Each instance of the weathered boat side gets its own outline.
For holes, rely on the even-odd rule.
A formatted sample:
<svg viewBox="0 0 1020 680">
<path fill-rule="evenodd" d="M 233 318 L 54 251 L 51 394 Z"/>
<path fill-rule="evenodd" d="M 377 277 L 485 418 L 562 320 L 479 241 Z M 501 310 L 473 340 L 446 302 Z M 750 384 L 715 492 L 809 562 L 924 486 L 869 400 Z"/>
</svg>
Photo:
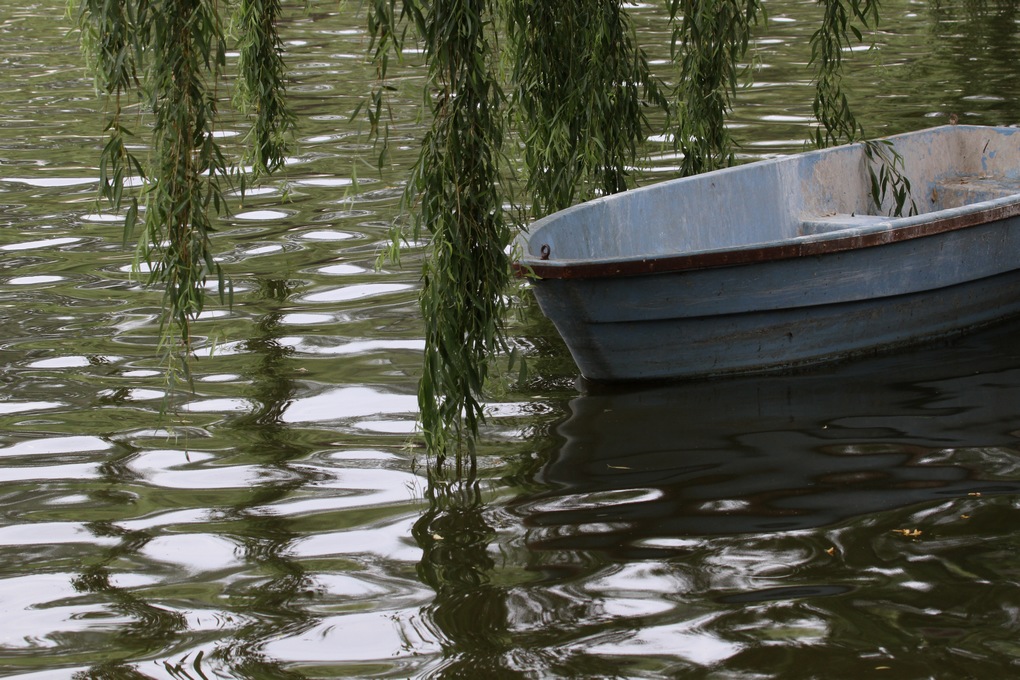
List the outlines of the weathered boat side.
<svg viewBox="0 0 1020 680">
<path fill-rule="evenodd" d="M 536 274 L 535 293 L 544 312 L 556 323 L 584 376 L 594 380 L 655 379 L 765 370 L 833 359 L 955 333 L 1020 312 L 1020 140 L 1015 129 L 950 126 L 890 138 L 902 159 L 920 215 L 897 218 L 882 216 L 871 202 L 867 161 L 859 145 L 803 154 L 659 184 L 580 205 L 536 222 L 521 240 L 521 268 Z"/>
</svg>

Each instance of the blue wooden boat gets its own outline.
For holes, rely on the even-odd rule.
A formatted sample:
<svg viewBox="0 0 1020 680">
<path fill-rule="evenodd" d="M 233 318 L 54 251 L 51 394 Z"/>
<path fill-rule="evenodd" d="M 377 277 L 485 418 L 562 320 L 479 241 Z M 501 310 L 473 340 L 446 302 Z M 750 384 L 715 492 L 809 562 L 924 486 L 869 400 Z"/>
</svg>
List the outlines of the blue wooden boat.
<svg viewBox="0 0 1020 680">
<path fill-rule="evenodd" d="M 890 137 L 877 147 L 891 149 L 902 159 L 901 174 L 910 182 L 910 199 L 919 214 L 894 218 L 891 194 L 876 206 L 871 173 L 880 171 L 861 143 L 806 153 L 674 180 L 594 200 L 537 220 L 517 241 L 517 270 L 530 276 L 541 309 L 557 326 L 584 377 L 596 381 L 663 379 L 775 370 L 847 357 L 962 332 L 1020 312 L 1020 129 L 953 125 Z"/>
</svg>

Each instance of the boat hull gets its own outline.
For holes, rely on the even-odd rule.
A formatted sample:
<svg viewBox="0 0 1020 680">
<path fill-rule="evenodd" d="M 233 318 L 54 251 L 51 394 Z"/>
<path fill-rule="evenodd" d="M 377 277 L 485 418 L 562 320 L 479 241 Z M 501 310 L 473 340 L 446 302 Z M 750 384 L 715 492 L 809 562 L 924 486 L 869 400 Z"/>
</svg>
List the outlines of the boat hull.
<svg viewBox="0 0 1020 680">
<path fill-rule="evenodd" d="M 543 311 L 552 318 L 584 378 L 597 381 L 657 380 L 778 370 L 847 358 L 961 333 L 1020 313 L 1020 272 L 1012 272 L 944 288 L 883 298 L 824 305 L 695 317 L 663 318 L 617 323 L 588 323 L 571 316 L 561 316 L 549 308 L 560 303 L 535 290 Z"/>
<path fill-rule="evenodd" d="M 896 219 L 845 212 L 845 225 L 830 216 L 830 234 L 798 234 L 792 238 L 746 248 L 732 247 L 689 253 L 669 253 L 646 258 L 624 257 L 550 264 L 536 257 L 531 263 L 540 274 L 532 284 L 541 309 L 555 324 L 585 378 L 597 381 L 656 380 L 775 370 L 845 358 L 964 332 L 1020 313 L 1020 192 L 1020 182 L 1004 177 L 994 178 L 1000 191 L 914 217 Z M 705 189 L 680 179 L 675 186 L 681 203 L 684 189 Z M 935 197 L 947 178 L 939 175 L 931 179 L 931 195 Z M 818 224 L 802 218 L 802 204 L 789 213 L 803 223 Z M 537 224 L 541 227 L 556 227 L 556 215 Z M 778 174 L 768 163 L 753 171 Z M 928 190 L 924 176 L 917 176 L 922 191 Z M 1015 161 L 1020 170 L 1020 136 Z M 825 157 L 808 154 L 809 161 Z M 846 206 L 833 205 L 838 214 Z"/>
</svg>

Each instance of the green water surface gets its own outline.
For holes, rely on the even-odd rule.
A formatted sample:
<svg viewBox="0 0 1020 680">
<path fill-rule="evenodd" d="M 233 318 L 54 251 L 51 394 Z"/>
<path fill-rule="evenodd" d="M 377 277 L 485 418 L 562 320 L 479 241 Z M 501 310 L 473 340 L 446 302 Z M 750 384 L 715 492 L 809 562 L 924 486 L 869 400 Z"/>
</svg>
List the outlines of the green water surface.
<svg viewBox="0 0 1020 680">
<path fill-rule="evenodd" d="M 194 392 L 178 394 L 172 419 L 161 417 L 166 390 L 156 349 L 159 294 L 140 285 L 117 218 L 95 202 L 103 114 L 59 1 L 44 0 L 0 9 L 0 675 L 25 678 L 590 677 L 775 678 L 997 678 L 1015 675 L 1020 657 L 1020 349 L 1016 322 L 943 345 L 782 376 L 608 391 L 587 389 L 552 328 L 528 302 L 513 335 L 530 360 L 532 378 L 496 387 L 475 470 L 431 475 L 415 439 L 416 385 L 423 342 L 416 301 L 419 251 L 409 248 L 401 265 L 376 268 L 421 136 L 422 69 L 412 52 L 394 74 L 392 165 L 378 172 L 366 124 L 349 118 L 374 83 L 358 3 L 311 2 L 288 8 L 285 36 L 299 140 L 282 176 L 235 205 L 215 243 L 237 292 L 233 309 L 209 306 L 195 333 L 201 337 Z M 888 2 L 874 49 L 851 54 L 853 99 L 866 130 L 876 136 L 945 123 L 951 113 L 978 124 L 1020 124 L 1020 31 L 1014 2 Z M 810 132 L 809 39 L 818 12 L 814 2 L 772 4 L 733 123 L 743 161 L 802 151 Z M 667 76 L 668 28 L 657 4 L 631 8 L 651 59 Z M 668 179 L 677 160 L 654 138 L 638 183 Z M 226 144 L 245 131 L 239 119 L 223 129 Z"/>
</svg>

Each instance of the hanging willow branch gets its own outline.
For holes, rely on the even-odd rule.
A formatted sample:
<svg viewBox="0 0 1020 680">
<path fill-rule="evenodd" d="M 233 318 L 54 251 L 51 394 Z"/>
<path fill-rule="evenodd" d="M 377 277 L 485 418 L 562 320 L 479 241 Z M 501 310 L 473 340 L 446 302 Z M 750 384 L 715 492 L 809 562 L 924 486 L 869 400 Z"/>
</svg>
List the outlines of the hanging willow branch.
<svg viewBox="0 0 1020 680">
<path fill-rule="evenodd" d="M 633 166 L 649 131 L 644 102 L 654 102 L 663 108 L 667 105 L 649 71 L 646 54 L 637 47 L 633 27 L 619 0 L 509 0 L 506 4 L 508 45 L 512 55 L 513 100 L 527 174 L 526 198 L 531 201 L 531 213 L 538 217 L 600 195 L 626 190 L 629 171 Z"/>
<path fill-rule="evenodd" d="M 747 54 L 752 32 L 762 12 L 761 0 L 667 0 L 672 30 L 671 55 L 678 68 L 677 81 L 673 89 L 673 104 L 670 125 L 676 148 L 682 155 L 680 174 L 686 176 L 725 167 L 733 163 L 733 141 L 726 125 L 726 120 L 732 108 L 741 70 L 741 64 Z"/>
<path fill-rule="evenodd" d="M 424 373 L 418 388 L 421 417 L 429 451 L 443 455 L 452 442 L 471 441 L 483 416 L 482 395 L 490 359 L 506 347 L 503 322 L 507 309 L 508 245 L 512 225 L 505 208 L 517 209 L 511 176 L 504 176 L 504 109 L 510 106 L 513 138 L 527 174 L 523 198 L 532 215 L 541 215 L 589 198 L 626 189 L 628 169 L 633 166 L 648 132 L 647 105 L 669 109 L 668 123 L 682 157 L 681 174 L 692 174 L 731 165 L 734 144 L 726 125 L 752 36 L 763 10 L 759 0 L 668 0 L 677 77 L 670 103 L 663 97 L 620 0 L 502 0 L 499 13 L 494 0 L 373 0 L 369 5 L 370 52 L 380 76 L 367 111 L 374 134 L 384 135 L 385 77 L 390 56 L 400 54 L 409 22 L 421 43 L 429 69 L 426 104 L 433 116 L 409 189 L 414 238 L 429 235 L 420 302 L 426 330 Z M 504 97 L 497 62 L 509 64 L 509 98 Z M 503 19 L 506 55 L 497 54 L 497 19 Z"/>
<path fill-rule="evenodd" d="M 138 202 L 136 195 L 125 195 L 124 190 L 132 173 L 144 180 L 145 172 L 137 158 L 128 151 L 127 141 L 135 136 L 125 125 L 122 98 L 140 86 L 139 72 L 143 49 L 136 41 L 141 25 L 147 21 L 144 13 L 139 18 L 137 5 L 123 1 L 106 3 L 102 0 L 82 0 L 75 17 L 81 32 L 82 48 L 95 73 L 97 89 L 106 95 L 111 111 L 106 125 L 107 141 L 99 160 L 101 197 L 111 204 L 115 210 L 125 210 L 124 240 L 127 241 L 137 220 Z"/>
<path fill-rule="evenodd" d="M 865 136 L 863 128 L 852 111 L 843 83 L 843 54 L 857 44 L 865 42 L 862 30 L 852 22 L 858 21 L 864 29 L 876 28 L 879 21 L 877 0 L 818 0 L 824 10 L 822 24 L 811 37 L 811 63 L 815 68 L 815 94 L 813 102 L 813 112 L 820 125 L 815 131 L 813 142 L 819 148 L 862 140 Z M 871 185 L 871 194 L 875 210 L 881 213 L 887 196 L 891 197 L 890 215 L 902 216 L 906 208 L 910 215 L 917 214 L 917 206 L 911 195 L 911 185 L 902 168 L 902 159 L 889 142 L 864 141 L 864 152 Z"/>
<path fill-rule="evenodd" d="M 494 9 L 489 0 L 434 0 L 422 6 L 410 1 L 403 3 L 421 40 L 429 72 L 429 103 L 433 119 L 411 179 L 410 189 L 414 198 L 413 238 L 429 235 L 428 253 L 423 268 L 420 307 L 426 324 L 423 374 L 419 386 L 419 404 L 427 448 L 439 457 L 457 449 L 462 442 L 471 445 L 483 412 L 481 397 L 488 372 L 488 358 L 507 348 L 504 326 L 508 303 L 504 295 L 511 277 L 506 251 L 513 233 L 504 213 L 504 191 L 500 182 L 503 144 L 506 134 L 504 123 L 505 98 L 497 77 L 498 57 L 494 41 Z"/>
<path fill-rule="evenodd" d="M 815 69 L 815 94 L 813 102 L 813 112 L 821 126 L 815 130 L 814 144 L 819 148 L 855 141 L 864 136 L 863 129 L 853 113 L 843 86 L 843 52 L 864 41 L 862 30 L 852 22 L 859 21 L 864 29 L 877 27 L 879 19 L 877 2 L 873 0 L 818 0 L 823 12 L 822 22 L 811 38 L 811 64 Z"/>
<path fill-rule="evenodd" d="M 380 77 L 367 110 L 374 134 L 384 135 L 385 75 L 389 58 L 402 47 L 409 20 L 423 48 L 429 75 L 426 103 L 433 117 L 408 189 L 412 211 L 412 238 L 429 235 L 420 300 L 426 339 L 423 375 L 419 385 L 419 408 L 428 451 L 440 457 L 464 444 L 471 446 L 484 414 L 482 400 L 491 357 L 507 349 L 504 326 L 509 304 L 506 294 L 511 276 L 508 249 L 519 208 L 504 158 L 509 103 L 500 82 L 498 28 L 504 29 L 513 90 L 511 118 L 517 122 L 527 177 L 526 196 L 533 214 L 542 214 L 597 195 L 622 191 L 648 129 L 643 100 L 649 99 L 664 107 L 643 52 L 637 48 L 632 26 L 619 0 L 569 0 L 561 4 L 535 0 L 507 0 L 499 7 L 491 0 L 404 0 L 398 12 L 396 0 L 374 0 L 369 6 L 370 52 Z"/>
<path fill-rule="evenodd" d="M 230 170 L 214 135 L 218 115 L 214 81 L 221 76 L 226 60 L 221 20 L 214 6 L 195 0 L 165 0 L 153 4 L 152 23 L 148 26 L 153 46 L 150 66 L 146 74 L 153 116 L 151 180 L 145 191 L 145 215 L 138 251 L 150 270 L 149 283 L 163 287 L 167 343 L 176 335 L 180 344 L 166 346 L 167 352 L 190 351 L 192 322 L 204 308 L 206 280 L 211 273 L 218 278 L 221 299 L 226 288 L 222 271 L 213 258 L 210 236 L 214 230 L 212 218 L 226 207 L 220 181 Z"/>
<path fill-rule="evenodd" d="M 280 0 L 240 0 L 235 16 L 234 28 L 238 41 L 238 69 L 239 75 L 235 98 L 238 108 L 253 118 L 250 130 L 245 140 L 246 160 L 252 167 L 251 180 L 256 181 L 261 177 L 279 170 L 283 165 L 289 137 L 295 123 L 295 116 L 287 104 L 285 81 L 286 68 L 284 63 L 282 42 L 276 28 L 282 13 Z"/>
<path fill-rule="evenodd" d="M 100 156 L 100 192 L 114 210 L 125 214 L 125 241 L 132 239 L 139 220 L 138 255 L 150 271 L 148 283 L 163 289 L 162 342 L 171 382 L 187 367 L 183 359 L 191 352 L 191 324 L 204 308 L 206 282 L 211 274 L 217 280 L 221 302 L 230 290 L 212 252 L 213 219 L 227 209 L 222 186 L 233 167 L 221 150 L 215 134 L 220 118 L 218 90 L 226 74 L 226 38 L 217 0 L 81 0 L 76 13 L 84 48 L 96 73 L 96 86 L 106 97 L 110 113 L 107 125 L 108 140 Z M 283 138 L 294 120 L 285 103 L 280 41 L 275 26 L 280 6 L 273 0 L 243 0 L 238 6 L 238 28 L 241 38 L 240 100 L 252 109 L 253 125 L 249 140 L 256 175 L 276 169 L 283 163 Z M 151 131 L 137 135 L 125 125 L 128 109 L 141 127 L 151 115 Z M 128 149 L 147 143 L 150 150 L 145 162 Z M 130 190 L 141 184 L 141 193 Z"/>
<path fill-rule="evenodd" d="M 409 27 L 406 20 L 408 10 L 419 17 L 418 24 L 423 21 L 418 0 L 408 0 L 402 4 L 402 11 L 397 12 L 397 0 L 371 0 L 368 13 L 367 25 L 370 42 L 367 52 L 376 69 L 376 86 L 371 90 L 366 114 L 370 124 L 370 137 L 381 141 L 378 163 L 381 168 L 387 161 L 389 129 L 386 92 L 395 89 L 385 83 L 391 58 L 401 58 Z M 389 253 L 390 258 L 398 259 L 399 233 L 394 238 L 394 246 Z M 366 102 L 361 102 L 351 117 L 356 118 Z"/>
<path fill-rule="evenodd" d="M 408 188 L 413 207 L 412 237 L 429 236 L 420 303 L 427 330 L 424 371 L 419 388 L 421 415 L 429 450 L 444 455 L 454 443 L 470 443 L 483 416 L 482 397 L 491 356 L 507 349 L 504 325 L 510 269 L 507 250 L 518 211 L 505 152 L 519 148 L 526 173 L 526 204 L 539 215 L 597 195 L 624 190 L 647 129 L 646 105 L 667 107 L 620 0 L 370 0 L 368 27 L 380 84 L 366 110 L 374 132 L 385 140 L 384 99 L 389 58 L 400 53 L 409 25 L 421 42 L 429 73 L 424 101 L 433 118 Z M 216 276 L 222 297 L 228 288 L 212 253 L 213 220 L 226 206 L 222 188 L 233 168 L 216 141 L 221 102 L 218 89 L 226 75 L 226 37 L 218 0 L 78 0 L 77 15 L 87 53 L 95 66 L 97 87 L 109 98 L 108 139 L 100 159 L 100 191 L 115 209 L 124 213 L 126 239 L 140 219 L 139 254 L 151 268 L 150 282 L 164 289 L 163 345 L 173 357 L 191 350 L 191 324 L 202 310 L 207 277 Z M 666 0 L 672 28 L 672 55 L 676 70 L 667 124 L 683 157 L 682 175 L 710 170 L 733 163 L 733 141 L 726 125 L 753 30 L 762 14 L 761 0 Z M 281 13 L 280 0 L 237 0 L 233 27 L 239 43 L 237 104 L 254 119 L 247 141 L 254 177 L 279 169 L 294 119 L 286 105 L 281 41 L 275 29 Z M 812 62 L 819 71 L 814 110 L 822 123 L 818 143 L 855 135 L 859 129 L 840 85 L 841 53 L 860 32 L 853 22 L 877 23 L 877 0 L 822 0 L 823 25 L 812 38 Z M 129 116 L 137 120 L 151 115 L 151 133 L 136 135 L 125 123 Z M 152 149 L 145 162 L 130 151 L 144 142 Z M 500 64 L 508 65 L 510 82 L 505 89 Z M 499 36 L 504 36 L 511 53 L 501 56 Z M 131 191 L 135 175 L 143 181 L 141 193 Z"/>
</svg>

